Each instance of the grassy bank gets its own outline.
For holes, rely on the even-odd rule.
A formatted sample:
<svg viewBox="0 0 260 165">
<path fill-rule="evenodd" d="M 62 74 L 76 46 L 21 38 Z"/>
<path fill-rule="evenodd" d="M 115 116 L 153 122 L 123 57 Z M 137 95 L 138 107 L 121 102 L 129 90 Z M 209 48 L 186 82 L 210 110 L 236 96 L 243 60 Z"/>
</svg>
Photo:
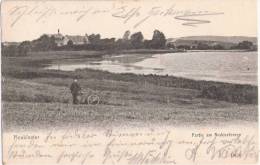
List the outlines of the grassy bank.
<svg viewBox="0 0 260 165">
<path fill-rule="evenodd" d="M 179 106 L 172 107 L 160 106 L 156 107 L 148 106 L 147 105 L 142 107 L 138 106 L 133 107 L 129 106 L 123 107 L 119 106 L 107 105 L 102 104 L 98 106 L 88 105 L 75 105 L 69 104 L 47 103 L 12 102 L 4 102 L 3 107 L 6 111 L 3 112 L 4 124 L 4 128 L 8 130 L 17 129 L 23 130 L 34 129 L 43 129 L 57 127 L 90 127 L 109 128 L 115 126 L 135 126 L 142 127 L 157 124 L 157 126 L 162 125 L 187 127 L 192 126 L 212 125 L 217 126 L 227 126 L 227 124 L 236 122 L 241 124 L 249 122 L 253 122 L 257 121 L 257 112 L 254 106 L 234 106 L 232 107 L 228 106 L 224 108 L 201 108 L 197 109 L 178 107 Z"/>
<path fill-rule="evenodd" d="M 2 58 L 2 92 L 4 123 L 5 129 L 21 127 L 26 127 L 30 125 L 37 127 L 45 127 L 51 123 L 55 126 L 60 126 L 66 123 L 83 124 L 95 124 L 100 123 L 104 125 L 123 122 L 160 122 L 170 124 L 203 124 L 223 122 L 239 120 L 248 121 L 257 121 L 257 87 L 249 85 L 239 85 L 233 84 L 191 80 L 187 79 L 170 76 L 142 75 L 128 74 L 116 74 L 103 71 L 87 69 L 78 70 L 74 72 L 68 71 L 46 70 L 41 67 L 58 60 L 62 62 L 73 59 L 80 59 L 91 60 L 99 58 L 105 52 L 97 52 L 93 51 L 89 52 L 65 52 L 61 54 L 54 52 L 49 52 L 33 54 L 27 57 Z M 69 88 L 73 78 L 78 78 L 81 86 L 89 94 L 94 93 L 98 95 L 101 101 L 99 105 L 95 106 L 87 105 L 71 105 L 71 96 Z M 70 115 L 75 111 L 84 114 L 74 118 Z M 47 117 L 50 113 L 58 113 L 59 111 L 60 115 L 56 115 L 52 118 Z M 37 107 L 32 110 L 32 106 Z M 38 115 L 44 117 L 34 117 Z M 21 115 L 23 113 L 28 115 Z"/>
</svg>

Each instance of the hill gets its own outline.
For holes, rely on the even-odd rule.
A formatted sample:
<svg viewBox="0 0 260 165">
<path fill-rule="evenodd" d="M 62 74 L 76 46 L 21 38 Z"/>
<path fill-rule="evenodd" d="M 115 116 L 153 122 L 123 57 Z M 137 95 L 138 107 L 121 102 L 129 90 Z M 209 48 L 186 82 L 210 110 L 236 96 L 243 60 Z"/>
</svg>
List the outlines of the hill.
<svg viewBox="0 0 260 165">
<path fill-rule="evenodd" d="M 178 39 L 185 40 L 197 40 L 210 41 L 225 42 L 232 43 L 236 43 L 236 44 L 242 41 L 249 41 L 255 43 L 253 44 L 257 44 L 257 37 L 238 36 L 189 36 L 185 37 L 182 37 L 174 39 L 176 40 L 180 40 Z"/>
<path fill-rule="evenodd" d="M 167 44 L 174 45 L 175 47 L 189 49 L 232 49 L 237 46 L 237 45 L 243 41 L 249 41 L 253 43 L 253 45 L 257 45 L 257 39 L 256 37 L 236 36 L 186 36 L 188 37 L 172 38 L 167 39 Z M 251 48 L 254 49 L 255 46 Z"/>
</svg>

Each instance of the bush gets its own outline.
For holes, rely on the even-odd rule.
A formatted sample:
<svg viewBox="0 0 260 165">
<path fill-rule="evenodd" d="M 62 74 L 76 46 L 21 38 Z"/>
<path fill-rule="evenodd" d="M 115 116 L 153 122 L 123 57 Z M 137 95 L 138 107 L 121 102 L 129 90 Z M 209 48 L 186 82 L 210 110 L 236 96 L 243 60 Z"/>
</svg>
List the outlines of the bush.
<svg viewBox="0 0 260 165">
<path fill-rule="evenodd" d="M 256 104 L 258 99 L 257 87 L 255 87 L 247 85 L 237 85 L 231 84 L 229 85 L 223 85 L 215 86 L 215 85 L 207 87 L 203 89 L 202 90 L 200 97 L 212 99 L 220 100 L 237 103 Z"/>
</svg>

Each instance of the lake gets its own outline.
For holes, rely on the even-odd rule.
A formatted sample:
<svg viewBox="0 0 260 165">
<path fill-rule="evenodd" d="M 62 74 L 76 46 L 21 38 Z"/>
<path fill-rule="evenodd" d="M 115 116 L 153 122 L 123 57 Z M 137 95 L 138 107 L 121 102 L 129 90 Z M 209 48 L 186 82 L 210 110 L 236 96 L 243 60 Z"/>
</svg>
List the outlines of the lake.
<svg viewBox="0 0 260 165">
<path fill-rule="evenodd" d="M 168 75 L 182 77 L 199 80 L 208 80 L 233 83 L 257 85 L 257 52 L 186 52 L 182 53 L 151 54 L 128 54 L 113 56 L 106 56 L 101 60 L 92 61 L 80 60 L 80 62 L 76 62 L 57 64 L 53 64 L 46 69 L 58 69 L 66 71 L 72 71 L 77 69 L 88 68 L 108 71 L 115 73 L 126 73 L 145 74 Z"/>
</svg>

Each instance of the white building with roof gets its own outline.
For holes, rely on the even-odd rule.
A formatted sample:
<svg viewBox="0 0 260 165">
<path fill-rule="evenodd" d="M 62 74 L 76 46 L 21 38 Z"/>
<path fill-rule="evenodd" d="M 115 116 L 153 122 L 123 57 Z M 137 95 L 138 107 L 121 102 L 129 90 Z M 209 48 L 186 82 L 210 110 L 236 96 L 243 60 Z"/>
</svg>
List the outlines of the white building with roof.
<svg viewBox="0 0 260 165">
<path fill-rule="evenodd" d="M 88 36 L 86 33 L 85 36 L 75 35 L 65 35 L 65 36 L 61 34 L 59 30 L 58 29 L 58 33 L 56 34 L 51 34 L 47 36 L 53 36 L 55 38 L 55 42 L 59 48 L 59 46 L 64 46 L 68 44 L 69 41 L 72 41 L 73 45 L 79 45 L 88 44 L 90 43 L 88 37 Z"/>
</svg>

